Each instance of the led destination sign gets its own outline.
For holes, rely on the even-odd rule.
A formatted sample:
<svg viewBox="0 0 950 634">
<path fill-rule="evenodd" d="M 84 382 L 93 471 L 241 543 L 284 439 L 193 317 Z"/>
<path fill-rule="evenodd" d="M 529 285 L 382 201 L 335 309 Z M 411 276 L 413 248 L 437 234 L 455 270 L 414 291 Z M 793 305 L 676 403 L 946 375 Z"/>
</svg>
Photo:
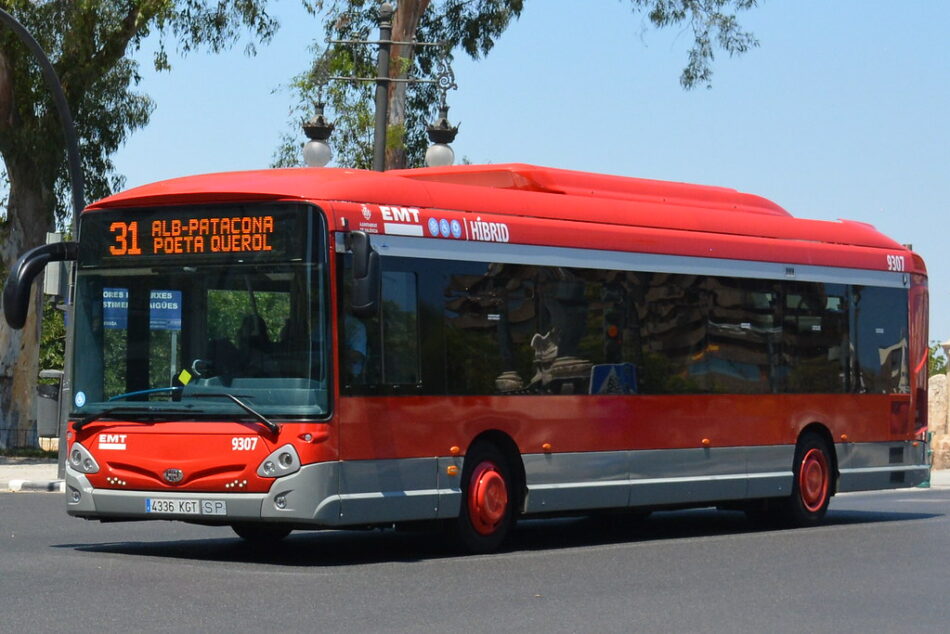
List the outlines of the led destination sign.
<svg viewBox="0 0 950 634">
<path fill-rule="evenodd" d="M 110 224 L 109 231 L 113 233 L 114 244 L 109 246 L 109 251 L 112 256 L 178 254 L 261 251 L 271 251 L 272 247 L 269 238 L 273 235 L 275 223 L 272 215 L 260 216 L 243 216 L 157 220 L 150 222 L 151 253 L 143 253 L 140 244 L 140 221 L 135 220 L 126 222 L 117 221 Z"/>
<path fill-rule="evenodd" d="M 132 210 L 117 212 L 90 213 L 84 216 L 79 262 L 84 265 L 96 265 L 104 261 L 151 259 L 193 256 L 198 258 L 281 259 L 301 257 L 307 230 L 307 215 L 302 207 L 266 205 L 234 208 L 194 209 Z"/>
</svg>

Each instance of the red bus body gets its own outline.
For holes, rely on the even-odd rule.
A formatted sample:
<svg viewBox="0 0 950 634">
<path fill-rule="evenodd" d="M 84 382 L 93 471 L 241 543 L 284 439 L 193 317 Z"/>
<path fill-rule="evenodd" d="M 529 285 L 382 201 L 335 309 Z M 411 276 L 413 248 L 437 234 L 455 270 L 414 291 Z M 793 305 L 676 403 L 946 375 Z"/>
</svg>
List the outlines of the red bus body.
<svg viewBox="0 0 950 634">
<path fill-rule="evenodd" d="M 589 174 L 519 164 L 422 169 L 378 173 L 337 169 L 295 169 L 185 177 L 125 191 L 91 205 L 83 216 L 127 210 L 294 203 L 308 207 L 324 221 L 331 351 L 325 416 L 276 418 L 277 432 L 250 418 L 140 420 L 117 411 L 70 431 L 67 506 L 69 514 L 100 520 L 175 519 L 215 524 L 321 528 L 478 516 L 491 524 L 493 513 L 471 506 L 477 485 L 464 464 L 473 445 L 491 445 L 507 464 L 500 494 L 516 514 L 570 513 L 597 509 L 738 503 L 785 498 L 796 493 L 802 439 L 807 435 L 827 445 L 830 493 L 918 485 L 930 477 L 924 436 L 927 401 L 927 277 L 922 258 L 863 223 L 799 220 L 765 199 L 728 189 Z M 562 269 L 585 294 L 567 308 L 601 320 L 584 331 L 586 350 L 614 349 L 658 350 L 651 363 L 662 356 L 664 338 L 651 339 L 650 304 L 685 312 L 658 276 L 669 275 L 706 317 L 679 331 L 681 337 L 702 337 L 663 379 L 664 389 L 646 390 L 648 362 L 606 361 L 579 380 L 547 382 L 547 391 L 531 390 L 523 372 L 508 391 L 465 393 L 429 367 L 436 358 L 455 368 L 455 333 L 494 342 L 503 323 L 526 324 L 488 306 L 477 313 L 452 312 L 443 333 L 425 329 L 444 320 L 422 310 L 413 320 L 419 338 L 416 381 L 353 386 L 344 377 L 346 235 L 367 232 L 385 270 L 407 271 L 421 286 L 443 284 L 430 297 L 457 296 L 444 310 L 475 297 L 455 276 L 436 270 L 453 261 L 503 263 L 500 269 L 524 271 L 506 279 L 531 304 L 532 320 L 561 310 L 549 298 L 555 283 L 517 275 L 549 276 Z M 849 371 L 875 354 L 858 351 L 868 337 L 889 335 L 854 306 L 879 286 L 883 297 L 907 297 L 898 312 L 904 328 L 879 355 L 892 369 Z M 760 360 L 773 343 L 786 355 L 810 334 L 827 333 L 834 322 L 849 340 L 813 355 L 796 369 L 763 375 L 786 361 Z M 757 310 L 780 316 L 761 329 L 741 316 L 726 325 L 732 304 L 751 294 L 774 302 Z M 286 477 L 262 476 L 263 460 L 288 444 L 296 453 Z M 840 366 L 847 375 L 832 389 L 802 388 L 811 363 L 823 373 Z M 812 282 L 838 297 L 807 316 L 800 297 Z M 594 375 L 636 371 L 620 388 L 596 390 Z M 187 263 L 187 248 L 170 227 L 165 249 Z M 497 289 L 477 296 L 485 303 L 502 294 L 488 272 L 475 282 Z M 745 348 L 728 358 L 728 342 L 755 340 L 747 363 Z M 619 330 L 606 322 L 622 307 L 626 312 Z M 735 381 L 756 385 L 749 394 L 730 390 Z M 641 280 L 649 280 L 649 292 L 633 302 Z M 439 386 L 433 393 L 420 377 L 434 376 Z M 622 299 L 600 289 L 605 279 Z M 668 388 L 678 381 L 706 388 Z M 87 456 L 97 469 L 78 468 Z"/>
</svg>

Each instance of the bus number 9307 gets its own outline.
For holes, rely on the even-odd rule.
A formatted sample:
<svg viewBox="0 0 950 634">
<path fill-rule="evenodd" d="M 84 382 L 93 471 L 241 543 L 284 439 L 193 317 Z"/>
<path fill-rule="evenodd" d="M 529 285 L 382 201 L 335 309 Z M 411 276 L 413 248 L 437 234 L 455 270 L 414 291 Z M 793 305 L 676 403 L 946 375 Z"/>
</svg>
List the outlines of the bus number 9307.
<svg viewBox="0 0 950 634">
<path fill-rule="evenodd" d="M 231 442 L 233 452 L 234 451 L 253 451 L 256 447 L 258 441 L 258 437 L 232 437 Z"/>
<path fill-rule="evenodd" d="M 890 271 L 902 272 L 905 271 L 905 260 L 904 256 L 894 255 L 887 255 L 887 269 Z"/>
</svg>

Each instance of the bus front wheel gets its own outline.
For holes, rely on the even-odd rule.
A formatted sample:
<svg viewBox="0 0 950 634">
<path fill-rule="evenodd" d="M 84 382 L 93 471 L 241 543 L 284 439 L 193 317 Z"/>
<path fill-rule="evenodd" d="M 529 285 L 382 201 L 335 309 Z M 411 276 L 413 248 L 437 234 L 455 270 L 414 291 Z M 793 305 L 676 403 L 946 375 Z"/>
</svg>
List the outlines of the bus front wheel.
<svg viewBox="0 0 950 634">
<path fill-rule="evenodd" d="M 479 553 L 491 552 L 501 545 L 514 523 L 514 504 L 515 493 L 512 488 L 511 467 L 505 455 L 492 444 L 479 444 L 472 447 L 465 456 L 461 485 L 462 499 L 456 530 L 461 545 L 470 552 Z"/>
</svg>

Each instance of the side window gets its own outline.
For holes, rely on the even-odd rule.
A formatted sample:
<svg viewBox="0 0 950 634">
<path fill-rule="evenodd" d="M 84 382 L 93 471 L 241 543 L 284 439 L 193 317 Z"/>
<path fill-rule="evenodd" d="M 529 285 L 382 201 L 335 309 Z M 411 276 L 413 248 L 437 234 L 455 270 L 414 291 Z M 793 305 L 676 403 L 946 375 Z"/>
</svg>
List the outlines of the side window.
<svg viewBox="0 0 950 634">
<path fill-rule="evenodd" d="M 703 391 L 705 384 L 705 356 L 708 350 L 707 338 L 710 295 L 706 278 L 701 276 L 658 273 L 638 273 L 639 289 L 636 308 L 642 352 L 642 361 L 639 373 L 640 391 L 646 394 L 694 393 Z"/>
<path fill-rule="evenodd" d="M 545 267 L 514 264 L 445 262 L 443 267 L 449 270 L 443 285 L 443 313 L 446 348 L 446 383 L 448 394 L 494 394 L 517 395 L 552 394 L 632 394 L 638 392 L 637 379 L 640 349 L 640 334 L 634 304 L 642 293 L 637 275 L 613 271 L 560 267 Z"/>
<path fill-rule="evenodd" d="M 540 270 L 538 289 L 540 309 L 539 327 L 531 342 L 538 379 L 542 391 L 558 394 L 587 394 L 593 364 L 603 359 L 603 313 L 596 288 L 584 278 L 596 272 L 558 267 L 548 267 Z"/>
<path fill-rule="evenodd" d="M 908 366 L 908 293 L 905 289 L 853 286 L 852 291 L 853 310 L 855 325 L 853 344 L 855 351 L 856 391 L 868 393 L 908 393 L 910 389 Z"/>
<path fill-rule="evenodd" d="M 454 262 L 445 280 L 443 294 L 446 352 L 447 393 L 465 395 L 519 392 L 527 385 L 522 368 L 516 360 L 506 297 L 507 289 L 502 277 L 508 277 L 504 265 Z"/>
<path fill-rule="evenodd" d="M 784 360 L 787 367 L 786 391 L 794 393 L 838 393 L 847 391 L 849 378 L 848 365 L 849 336 L 847 287 L 839 284 L 809 283 L 788 283 L 785 288 L 783 327 Z"/>
<path fill-rule="evenodd" d="M 711 303 L 707 328 L 707 342 L 701 361 L 705 376 L 705 390 L 715 393 L 768 393 L 777 390 L 776 380 L 778 372 L 781 329 L 778 314 L 778 288 L 776 282 L 764 280 L 714 277 L 709 279 Z"/>
<path fill-rule="evenodd" d="M 394 386 L 416 385 L 420 383 L 420 347 L 418 313 L 418 285 L 416 272 L 383 271 L 381 277 L 381 302 L 379 314 L 363 319 L 352 314 L 349 308 L 350 299 L 349 276 L 349 257 L 343 275 L 340 330 L 340 365 L 344 390 L 353 393 L 381 393 Z"/>
<path fill-rule="evenodd" d="M 416 274 L 412 272 L 397 272 L 387 271 L 382 274 L 382 342 L 383 384 L 417 384 L 420 380 L 420 367 L 417 284 Z"/>
</svg>

